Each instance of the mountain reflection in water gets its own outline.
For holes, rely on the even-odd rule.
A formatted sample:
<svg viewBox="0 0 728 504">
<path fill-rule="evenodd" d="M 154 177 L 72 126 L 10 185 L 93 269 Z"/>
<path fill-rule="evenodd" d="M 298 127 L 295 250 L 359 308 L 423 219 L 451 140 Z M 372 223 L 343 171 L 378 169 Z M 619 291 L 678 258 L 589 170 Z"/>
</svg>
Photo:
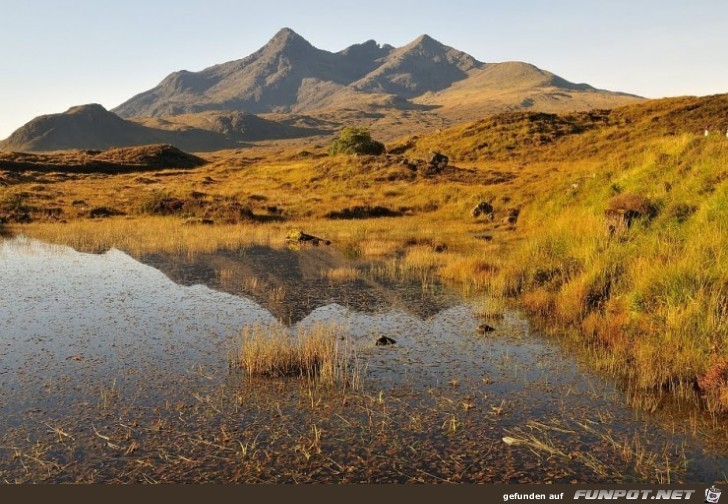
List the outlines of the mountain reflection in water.
<svg viewBox="0 0 728 504">
<path fill-rule="evenodd" d="M 334 249 L 319 247 L 303 248 L 299 250 L 279 249 L 263 246 L 254 246 L 239 250 L 222 250 L 211 253 L 179 254 L 158 253 L 141 255 L 138 260 L 161 271 L 177 284 L 186 285 L 204 284 L 213 289 L 251 299 L 268 310 L 281 322 L 292 325 L 298 323 L 314 310 L 328 305 L 337 304 L 358 312 L 373 313 L 395 309 L 409 313 L 424 321 L 442 311 L 462 303 L 461 297 L 437 283 L 429 283 L 424 289 L 420 280 L 412 278 L 384 278 L 366 274 L 370 265 L 364 262 L 357 264 L 364 274 L 355 279 L 343 281 L 332 281 L 324 275 L 326 271 L 350 266 L 351 262 Z"/>
</svg>

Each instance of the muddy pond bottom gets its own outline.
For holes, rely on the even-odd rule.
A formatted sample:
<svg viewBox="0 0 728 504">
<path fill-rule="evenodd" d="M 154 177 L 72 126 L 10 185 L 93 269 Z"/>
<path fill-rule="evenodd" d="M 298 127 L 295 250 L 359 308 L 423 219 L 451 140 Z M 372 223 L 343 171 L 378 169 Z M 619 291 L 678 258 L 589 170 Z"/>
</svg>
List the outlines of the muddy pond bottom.
<svg viewBox="0 0 728 504">
<path fill-rule="evenodd" d="M 535 333 L 520 313 L 507 309 L 488 335 L 478 335 L 477 307 L 489 301 L 469 298 L 432 280 L 388 274 L 378 265 L 347 259 L 331 248 L 277 249 L 260 246 L 202 254 L 151 254 L 135 258 L 119 250 L 89 254 L 20 237 L 0 242 L 0 480 L 7 482 L 290 482 L 720 482 L 728 471 L 725 455 L 705 443 L 697 431 L 682 427 L 700 413 L 687 411 L 678 416 L 650 415 L 628 407 L 619 389 L 555 343 Z M 355 391 L 294 379 L 248 379 L 232 362 L 242 343 L 242 327 L 282 324 L 292 332 L 323 324 L 336 324 L 365 370 L 362 390 Z M 395 339 L 397 345 L 375 346 L 380 335 Z"/>
</svg>

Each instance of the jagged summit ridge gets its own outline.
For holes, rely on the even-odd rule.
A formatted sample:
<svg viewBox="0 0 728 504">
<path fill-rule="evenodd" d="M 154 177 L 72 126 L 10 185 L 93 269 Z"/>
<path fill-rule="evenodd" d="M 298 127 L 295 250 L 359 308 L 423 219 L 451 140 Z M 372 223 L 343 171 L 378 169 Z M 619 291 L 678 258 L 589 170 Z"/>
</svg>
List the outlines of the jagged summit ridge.
<svg viewBox="0 0 728 504">
<path fill-rule="evenodd" d="M 209 67 L 199 72 L 179 71 L 168 76 L 156 87 L 134 97 L 113 110 L 123 117 L 140 116 L 152 117 L 210 110 L 237 110 L 255 113 L 264 112 L 301 112 L 329 106 L 334 96 L 356 92 L 397 95 L 403 98 L 409 98 L 425 92 L 439 90 L 467 77 L 467 72 L 484 65 L 468 55 L 444 45 L 425 34 L 400 49 L 371 40 L 351 46 L 336 53 L 318 49 L 290 28 L 282 28 L 259 50 L 244 58 Z"/>
<path fill-rule="evenodd" d="M 486 72 L 491 67 L 498 64 L 487 64 L 462 51 L 446 45 L 427 34 L 423 34 L 404 46 L 397 48 L 371 40 L 350 46 L 336 53 L 316 48 L 291 28 L 282 28 L 260 49 L 245 58 L 212 66 L 199 72 L 179 71 L 168 76 L 156 87 L 137 95 L 113 110 L 122 117 L 158 117 L 214 110 L 241 111 L 253 113 L 301 113 L 340 108 L 365 108 L 384 104 L 414 106 L 406 101 L 465 87 L 492 89 L 498 86 L 501 90 L 520 89 L 535 85 L 573 90 L 590 90 L 594 88 L 576 85 L 548 72 L 549 79 L 537 79 L 540 69 Z M 517 107 L 518 102 L 506 104 Z M 522 98 L 519 102 L 530 103 Z"/>
</svg>

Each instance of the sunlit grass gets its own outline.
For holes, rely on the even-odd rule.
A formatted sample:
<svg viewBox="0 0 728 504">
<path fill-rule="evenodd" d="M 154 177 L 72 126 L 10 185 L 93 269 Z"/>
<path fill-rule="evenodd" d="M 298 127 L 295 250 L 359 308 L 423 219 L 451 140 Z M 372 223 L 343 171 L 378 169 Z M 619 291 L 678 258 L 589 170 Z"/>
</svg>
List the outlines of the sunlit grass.
<svg viewBox="0 0 728 504">
<path fill-rule="evenodd" d="M 240 248 L 253 244 L 283 246 L 287 230 L 296 228 L 328 240 L 346 256 L 381 261 L 372 275 L 420 278 L 424 290 L 437 278 L 489 293 L 495 300 L 510 296 L 557 331 L 566 332 L 595 354 L 594 363 L 627 379 L 639 390 L 688 388 L 728 356 L 728 187 L 724 168 L 728 165 L 728 143 L 724 137 L 705 138 L 692 132 L 682 132 L 661 115 L 655 122 L 650 114 L 670 111 L 668 101 L 615 111 L 609 126 L 595 127 L 586 116 L 548 120 L 544 126 L 527 114 L 502 122 L 467 125 L 420 138 L 403 156 L 417 160 L 433 149 L 447 153 L 457 167 L 439 177 L 422 177 L 383 157 L 300 159 L 269 153 L 241 169 L 239 154 L 219 154 L 211 165 L 181 174 L 148 174 L 143 182 L 136 174 L 66 179 L 36 180 L 6 187 L 0 206 L 26 209 L 38 219 L 31 225 L 11 225 L 13 231 L 83 250 L 103 250 L 114 247 L 133 253 L 159 251 L 186 253 Z M 184 215 L 146 216 L 141 205 L 156 193 L 191 202 L 200 216 L 219 215 L 214 206 L 238 204 L 254 213 L 254 219 L 233 224 L 184 224 Z M 395 218 L 332 220 L 325 215 L 358 205 L 380 205 L 403 215 Z M 629 201 L 651 211 L 611 230 L 604 211 Z M 728 409 L 728 376 L 712 380 L 706 393 L 714 410 Z M 497 213 L 493 222 L 472 219 L 468 211 L 480 201 L 492 201 Z M 127 216 L 96 220 L 88 218 L 87 208 L 109 205 Z M 352 281 L 359 273 L 337 269 L 322 274 L 333 281 Z M 517 224 L 502 223 L 512 209 L 520 210 Z M 584 132 L 571 126 L 586 120 Z M 483 316 L 500 311 L 484 306 Z M 59 217 L 50 210 L 62 209 Z"/>
<path fill-rule="evenodd" d="M 329 386 L 337 385 L 348 389 L 359 390 L 362 385 L 364 368 L 362 363 L 358 360 L 351 342 L 342 335 L 342 331 L 334 326 L 318 326 L 308 329 L 300 329 L 294 334 L 283 325 L 278 324 L 267 326 L 246 326 L 242 332 L 242 342 L 234 363 L 239 366 L 251 377 L 278 378 L 298 378 Z"/>
</svg>

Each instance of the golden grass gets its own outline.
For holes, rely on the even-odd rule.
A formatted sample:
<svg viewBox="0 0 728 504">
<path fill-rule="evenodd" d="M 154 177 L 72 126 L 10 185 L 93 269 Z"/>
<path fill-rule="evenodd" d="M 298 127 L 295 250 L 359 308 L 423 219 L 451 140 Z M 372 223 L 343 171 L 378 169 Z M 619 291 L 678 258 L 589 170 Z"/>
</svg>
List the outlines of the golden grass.
<svg viewBox="0 0 728 504">
<path fill-rule="evenodd" d="M 361 278 L 361 273 L 354 267 L 340 267 L 338 268 L 333 268 L 322 271 L 321 274 L 322 278 L 328 279 L 333 282 L 352 282 Z"/>
<path fill-rule="evenodd" d="M 212 156 L 212 165 L 182 173 L 148 174 L 143 182 L 136 174 L 65 179 L 43 175 L 7 186 L 0 206 L 27 209 L 34 216 L 48 215 L 57 206 L 68 223 L 44 222 L 12 227 L 14 231 L 86 251 L 116 247 L 134 253 L 158 250 L 193 253 L 260 243 L 282 247 L 286 230 L 294 227 L 332 241 L 334 246 L 349 256 L 384 260 L 376 275 L 420 277 L 425 288 L 435 276 L 499 297 L 514 296 L 522 306 L 592 350 L 597 364 L 629 380 L 636 389 L 685 388 L 710 371 L 711 363 L 728 357 L 728 194 L 728 143 L 722 135 L 706 138 L 689 130 L 709 117 L 724 117 L 726 97 L 652 102 L 615 111 L 604 121 L 583 114 L 552 121 L 546 129 L 528 114 L 463 126 L 420 138 L 403 156 L 416 159 L 435 149 L 446 153 L 462 168 L 431 178 L 411 174 L 392 158 L 299 158 L 272 151 L 253 162 L 231 152 Z M 176 199 L 197 198 L 200 210 L 221 202 L 239 201 L 249 206 L 259 221 L 227 225 L 184 225 L 182 216 L 162 217 L 140 215 L 139 202 L 160 189 Z M 650 203 L 650 218 L 637 218 L 618 232 L 610 232 L 604 211 L 623 200 Z M 403 217 L 355 220 L 330 220 L 324 215 L 357 205 L 383 206 L 402 213 Z M 92 206 L 109 206 L 125 212 L 129 216 L 90 221 L 74 200 Z M 712 380 L 714 390 L 706 390 L 714 410 L 728 409 L 727 381 Z M 493 223 L 471 219 L 469 211 L 478 201 L 492 201 L 497 213 Z M 515 227 L 502 222 L 512 209 L 521 210 Z M 352 270 L 323 273 L 342 280 L 354 278 Z M 283 221 L 261 219 L 274 209 Z M 549 142 L 533 144 L 546 131 Z"/>
<path fill-rule="evenodd" d="M 222 249 L 233 249 L 254 244 L 268 244 L 283 245 L 283 236 L 274 229 L 254 224 L 223 225 L 223 226 L 186 225 L 182 219 L 170 217 L 151 217 L 127 218 L 119 217 L 102 220 L 75 220 L 63 225 L 48 223 L 35 223 L 20 229 L 24 234 L 49 242 L 67 245 L 82 251 L 100 251 L 116 248 L 135 254 L 159 251 L 179 253 L 211 252 Z"/>
<path fill-rule="evenodd" d="M 361 363 L 356 357 L 352 344 L 337 327 L 319 325 L 309 329 L 299 329 L 294 335 L 283 325 L 277 324 L 265 327 L 257 326 L 246 326 L 242 332 L 242 341 L 235 363 L 243 369 L 251 377 L 282 378 L 290 377 L 303 379 L 327 386 L 339 386 L 353 390 L 361 390 L 364 370 Z"/>
<path fill-rule="evenodd" d="M 475 308 L 475 313 L 477 316 L 486 320 L 498 320 L 503 318 L 506 308 L 506 302 L 504 298 L 500 296 L 490 296 Z"/>
</svg>

